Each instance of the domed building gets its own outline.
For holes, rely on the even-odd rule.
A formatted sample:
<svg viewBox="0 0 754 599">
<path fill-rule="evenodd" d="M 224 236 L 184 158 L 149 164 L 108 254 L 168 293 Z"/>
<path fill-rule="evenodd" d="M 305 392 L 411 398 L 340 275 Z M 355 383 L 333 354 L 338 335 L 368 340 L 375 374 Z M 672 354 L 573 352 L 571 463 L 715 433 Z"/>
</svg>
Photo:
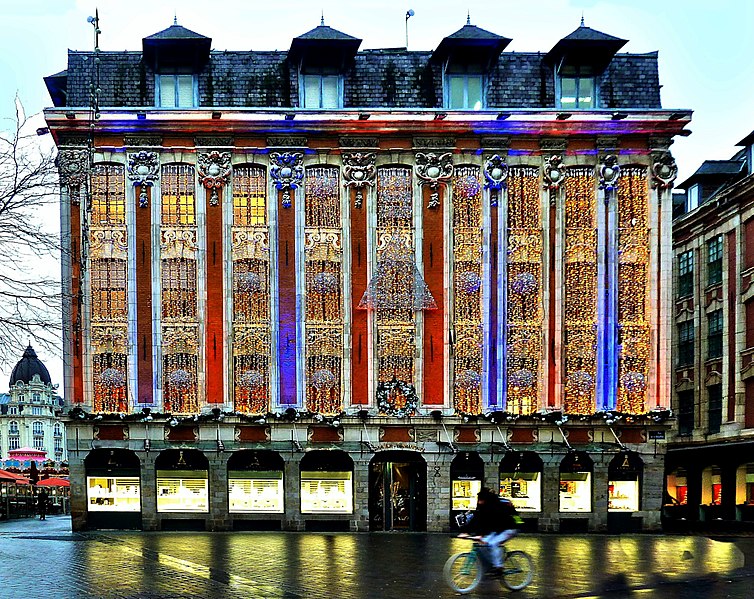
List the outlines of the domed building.
<svg viewBox="0 0 754 599">
<path fill-rule="evenodd" d="M 0 395 L 0 459 L 5 460 L 17 459 L 24 462 L 24 456 L 39 456 L 46 460 L 52 460 L 59 462 L 66 460 L 65 443 L 65 428 L 61 420 L 64 400 L 57 394 L 58 385 L 52 383 L 48 370 L 30 344 L 14 368 L 9 381 L 9 393 Z"/>
</svg>

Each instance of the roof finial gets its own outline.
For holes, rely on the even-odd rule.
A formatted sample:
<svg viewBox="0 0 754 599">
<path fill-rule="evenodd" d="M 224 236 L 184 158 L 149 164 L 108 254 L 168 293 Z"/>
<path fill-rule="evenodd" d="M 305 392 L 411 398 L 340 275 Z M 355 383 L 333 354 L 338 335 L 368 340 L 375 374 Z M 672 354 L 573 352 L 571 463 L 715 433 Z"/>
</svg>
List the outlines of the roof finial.
<svg viewBox="0 0 754 599">
<path fill-rule="evenodd" d="M 325 26 L 324 13 L 322 9 L 321 17 L 321 21 L 320 26 Z"/>
<path fill-rule="evenodd" d="M 582 10 L 581 23 L 580 21 L 580 26 L 583 27 L 585 26 L 584 17 L 584 13 Z"/>
<path fill-rule="evenodd" d="M 177 18 L 177 13 L 174 12 L 174 20 L 173 24 L 174 26 L 178 25 Z"/>
<path fill-rule="evenodd" d="M 470 18 L 470 12 L 467 8 L 467 20 L 466 25 L 471 25 Z"/>
</svg>

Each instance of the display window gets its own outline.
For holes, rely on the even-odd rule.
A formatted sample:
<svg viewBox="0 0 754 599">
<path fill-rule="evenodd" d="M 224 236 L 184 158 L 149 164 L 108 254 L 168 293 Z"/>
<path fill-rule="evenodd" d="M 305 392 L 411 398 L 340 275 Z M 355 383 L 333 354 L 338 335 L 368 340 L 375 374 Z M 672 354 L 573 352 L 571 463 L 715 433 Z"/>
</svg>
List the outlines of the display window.
<svg viewBox="0 0 754 599">
<path fill-rule="evenodd" d="M 702 505 L 720 505 L 722 498 L 721 469 L 717 466 L 706 467 L 702 472 Z"/>
<path fill-rule="evenodd" d="M 666 476 L 666 486 L 667 494 L 670 500 L 670 505 L 687 505 L 687 477 L 685 469 L 680 468 L 679 469 L 671 473 Z"/>
<path fill-rule="evenodd" d="M 560 471 L 559 494 L 559 508 L 561 512 L 572 512 L 579 513 L 590 512 L 592 508 L 592 475 L 593 463 L 591 459 L 585 452 L 577 451 L 570 451 L 561 462 Z"/>
<path fill-rule="evenodd" d="M 608 499 L 608 511 L 622 512 L 629 511 L 639 511 L 639 482 L 637 478 L 636 480 L 621 480 L 609 481 L 608 486 L 609 490 Z"/>
<path fill-rule="evenodd" d="M 165 471 L 157 470 L 157 512 L 166 512 L 207 513 L 209 509 L 208 494 L 208 472 L 204 470 L 169 470 Z"/>
<path fill-rule="evenodd" d="M 749 506 L 754 505 L 754 463 L 740 465 L 736 472 L 736 504 Z"/>
<path fill-rule="evenodd" d="M 481 489 L 482 484 L 482 480 L 465 479 L 457 479 L 452 481 L 452 488 L 451 509 L 454 511 L 468 511 L 476 509 L 477 499 L 477 495 Z"/>
<path fill-rule="evenodd" d="M 301 513 L 353 513 L 353 497 L 352 472 L 301 471 Z"/>
<path fill-rule="evenodd" d="M 139 477 L 121 477 L 87 476 L 87 508 L 89 512 L 100 511 L 137 512 L 141 511 L 140 482 Z"/>
<path fill-rule="evenodd" d="M 229 512 L 234 513 L 284 513 L 283 473 L 278 471 L 271 472 L 257 471 L 229 471 Z"/>
<path fill-rule="evenodd" d="M 527 511 L 532 512 L 541 511 L 541 473 L 537 472 L 510 472 L 508 473 L 500 472 L 500 496 L 509 499 L 518 511 Z"/>
</svg>

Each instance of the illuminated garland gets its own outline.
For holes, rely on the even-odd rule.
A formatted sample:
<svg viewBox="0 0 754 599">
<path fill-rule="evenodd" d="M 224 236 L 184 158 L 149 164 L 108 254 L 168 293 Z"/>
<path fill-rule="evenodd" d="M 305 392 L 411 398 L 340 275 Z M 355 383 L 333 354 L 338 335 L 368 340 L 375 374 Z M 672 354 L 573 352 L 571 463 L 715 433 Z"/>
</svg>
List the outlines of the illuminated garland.
<svg viewBox="0 0 754 599">
<path fill-rule="evenodd" d="M 418 408 L 418 399 L 414 385 L 395 379 L 385 382 L 380 382 L 377 387 L 376 394 L 377 403 L 380 413 L 398 418 L 410 417 L 416 413 Z M 395 401 L 399 397 L 403 398 L 402 402 Z"/>
</svg>

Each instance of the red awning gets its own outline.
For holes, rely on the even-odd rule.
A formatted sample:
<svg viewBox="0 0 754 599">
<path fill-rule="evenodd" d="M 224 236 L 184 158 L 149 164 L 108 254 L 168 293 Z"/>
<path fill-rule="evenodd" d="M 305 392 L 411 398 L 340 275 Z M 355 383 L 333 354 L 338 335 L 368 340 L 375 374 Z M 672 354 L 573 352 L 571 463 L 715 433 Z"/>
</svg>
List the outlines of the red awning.
<svg viewBox="0 0 754 599">
<path fill-rule="evenodd" d="M 40 480 L 37 485 L 41 487 L 70 487 L 70 483 L 69 480 L 64 479 L 56 477 L 51 477 L 51 478 Z"/>
<path fill-rule="evenodd" d="M 11 481 L 20 484 L 29 484 L 29 480 L 21 475 L 6 471 L 0 469 L 0 479 L 7 481 Z"/>
</svg>

